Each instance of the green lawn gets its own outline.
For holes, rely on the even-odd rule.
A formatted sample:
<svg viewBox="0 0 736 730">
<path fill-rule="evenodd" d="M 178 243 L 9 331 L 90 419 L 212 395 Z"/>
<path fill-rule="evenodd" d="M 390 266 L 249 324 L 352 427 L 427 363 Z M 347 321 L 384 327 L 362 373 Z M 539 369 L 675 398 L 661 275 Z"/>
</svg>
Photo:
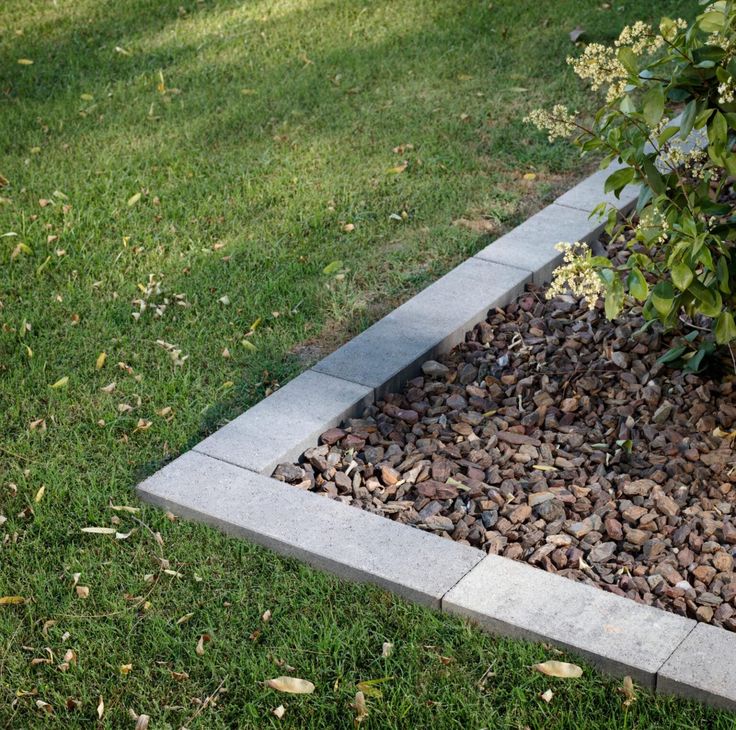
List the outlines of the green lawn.
<svg viewBox="0 0 736 730">
<path fill-rule="evenodd" d="M 582 108 L 586 99 L 563 60 L 573 49 L 566 34 L 580 24 L 594 41 L 609 39 L 641 13 L 692 14 L 694 1 L 596 1 L 353 0 L 3 0 L 0 20 L 0 196 L 0 516 L 0 596 L 24 596 L 23 605 L 0 606 L 0 726 L 134 728 L 131 712 L 151 715 L 151 728 L 350 728 L 356 682 L 386 677 L 381 698 L 369 696 L 367 728 L 726 728 L 733 719 L 697 706 L 642 694 L 627 710 L 615 683 L 587 669 L 582 680 L 551 680 L 531 671 L 530 664 L 556 655 L 549 648 L 499 640 L 370 588 L 346 584 L 244 543 L 140 505 L 132 492 L 136 482 L 319 357 L 536 209 L 588 168 L 564 145 L 550 145 L 520 121 L 531 108 L 561 99 Z M 279 696 L 259 682 L 287 672 L 283 662 L 318 686 L 312 696 Z M 84 526 L 115 526 L 127 539 L 80 532 Z M 287 712 L 280 721 L 269 713 L 283 701 Z M 109 504 L 139 507 L 138 513 L 111 510 Z M 75 652 L 66 671 L 59 667 L 68 648 Z M 391 657 L 380 657 L 383 642 L 395 644 Z M 550 705 L 538 698 L 549 687 L 556 693 Z M 210 636 L 201 655 L 195 650 L 202 635 Z"/>
</svg>

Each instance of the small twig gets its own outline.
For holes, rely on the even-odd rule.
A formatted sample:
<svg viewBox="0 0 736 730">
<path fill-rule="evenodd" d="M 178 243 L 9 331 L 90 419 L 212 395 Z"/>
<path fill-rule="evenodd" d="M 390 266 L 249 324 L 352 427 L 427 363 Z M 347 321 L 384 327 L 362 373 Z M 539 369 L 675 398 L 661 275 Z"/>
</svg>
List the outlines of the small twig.
<svg viewBox="0 0 736 730">
<path fill-rule="evenodd" d="M 184 724 L 185 727 L 191 724 L 209 705 L 218 693 L 224 684 L 227 679 L 228 679 L 229 675 L 226 675 L 215 690 L 207 697 L 194 713 Z"/>
<path fill-rule="evenodd" d="M 7 447 L 0 446 L 0 450 L 8 455 L 13 457 L 19 459 L 32 463 L 37 463 L 33 459 L 14 452 L 6 448 Z"/>
<path fill-rule="evenodd" d="M 736 357 L 734 353 L 733 347 L 731 342 L 728 342 L 728 347 L 732 362 L 734 373 L 735 375 L 736 373 Z"/>
<path fill-rule="evenodd" d="M 690 327 L 697 330 L 705 332 L 709 332 L 712 331 L 708 328 L 697 325 L 684 319 L 682 315 L 678 317 L 680 322 L 686 326 Z"/>
</svg>

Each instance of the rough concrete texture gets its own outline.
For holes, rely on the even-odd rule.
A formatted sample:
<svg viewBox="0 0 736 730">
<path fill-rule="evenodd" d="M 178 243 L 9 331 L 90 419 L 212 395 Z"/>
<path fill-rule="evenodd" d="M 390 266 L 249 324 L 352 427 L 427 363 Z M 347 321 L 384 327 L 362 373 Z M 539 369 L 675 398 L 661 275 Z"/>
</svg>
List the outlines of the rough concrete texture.
<svg viewBox="0 0 736 730">
<path fill-rule="evenodd" d="M 642 685 L 654 688 L 657 671 L 693 628 L 693 621 L 602 591 L 503 557 L 489 555 L 452 589 L 442 601 L 443 610 L 468 617 L 490 631 L 508 636 L 553 642 L 580 655 L 607 672 L 617 675 L 630 675 Z"/>
<path fill-rule="evenodd" d="M 177 459 L 138 486 L 139 497 L 185 517 L 210 524 L 230 534 L 248 539 L 284 555 L 292 556 L 347 579 L 373 583 L 418 603 L 438 607 L 442 596 L 464 575 L 484 557 L 482 552 L 394 522 L 361 510 L 350 508 L 337 502 L 195 452 L 190 451 Z"/>
</svg>

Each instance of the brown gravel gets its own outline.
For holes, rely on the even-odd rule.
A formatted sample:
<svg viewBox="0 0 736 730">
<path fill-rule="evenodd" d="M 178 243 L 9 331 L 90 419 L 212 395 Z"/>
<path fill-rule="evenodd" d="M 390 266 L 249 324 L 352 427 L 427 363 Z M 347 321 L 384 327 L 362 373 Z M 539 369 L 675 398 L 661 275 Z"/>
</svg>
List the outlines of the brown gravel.
<svg viewBox="0 0 736 730">
<path fill-rule="evenodd" d="M 570 296 L 545 302 L 542 290 L 533 288 L 503 310 L 495 310 L 449 354 L 423 365 L 423 374 L 350 421 L 323 434 L 320 445 L 306 451 L 298 464 L 282 464 L 273 472 L 276 478 L 425 530 L 662 608 L 736 631 L 736 452 L 736 378 L 729 373 L 712 377 L 682 373 L 655 362 L 669 345 L 655 327 L 641 333 L 642 317 L 637 311 L 612 323 L 606 320 L 600 304 L 591 310 Z"/>
</svg>

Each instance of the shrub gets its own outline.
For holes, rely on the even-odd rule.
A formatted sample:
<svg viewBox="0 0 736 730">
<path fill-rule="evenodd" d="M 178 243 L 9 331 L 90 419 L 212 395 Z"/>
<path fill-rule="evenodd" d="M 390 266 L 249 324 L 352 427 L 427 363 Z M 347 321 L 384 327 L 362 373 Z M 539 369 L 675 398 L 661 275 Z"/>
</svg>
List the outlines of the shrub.
<svg viewBox="0 0 736 730">
<path fill-rule="evenodd" d="M 606 179 L 605 192 L 619 193 L 628 184 L 641 184 L 635 217 L 623 221 L 610 209 L 607 230 L 613 236 L 628 233 L 630 254 L 624 264 L 616 265 L 606 257 L 595 256 L 583 243 L 565 244 L 565 263 L 556 273 L 549 295 L 566 288 L 593 301 L 604 294 L 607 317 L 614 318 L 626 307 L 641 305 L 646 320 L 660 320 L 669 330 L 695 325 L 702 334 L 697 362 L 716 343 L 730 346 L 736 338 L 733 307 L 736 300 L 736 211 L 728 198 L 736 175 L 736 8 L 731 0 L 710 1 L 692 25 L 681 19 L 663 18 L 657 29 L 641 21 L 625 28 L 612 47 L 590 42 L 579 57 L 567 59 L 577 74 L 601 95 L 600 107 L 591 122 L 561 105 L 531 113 L 527 119 L 548 134 L 550 140 L 568 137 L 584 152 L 604 153 L 603 168 L 617 161 L 616 170 Z"/>
</svg>

